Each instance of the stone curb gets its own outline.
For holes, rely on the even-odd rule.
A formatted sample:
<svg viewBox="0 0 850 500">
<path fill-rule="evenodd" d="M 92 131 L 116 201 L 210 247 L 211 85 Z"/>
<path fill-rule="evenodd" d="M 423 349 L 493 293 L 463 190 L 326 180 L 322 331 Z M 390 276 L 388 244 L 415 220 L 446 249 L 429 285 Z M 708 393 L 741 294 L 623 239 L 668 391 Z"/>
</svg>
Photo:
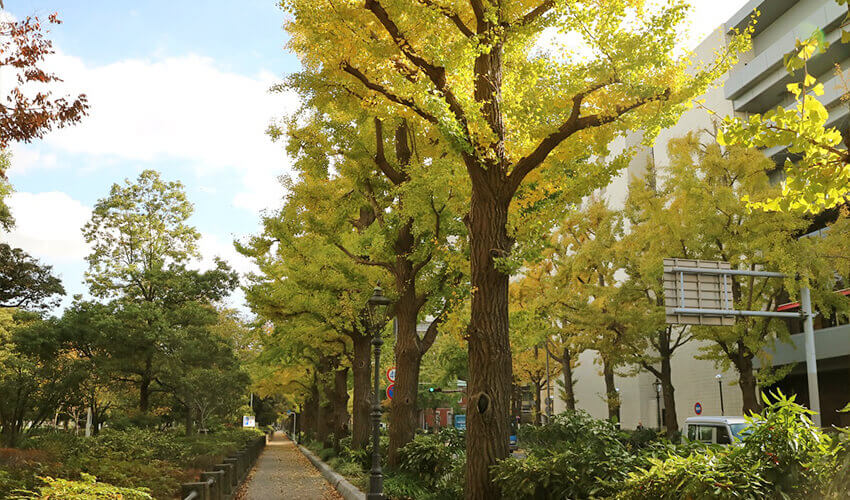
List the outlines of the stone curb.
<svg viewBox="0 0 850 500">
<path fill-rule="evenodd" d="M 334 470 L 304 447 L 298 444 L 298 448 L 319 471 L 326 480 L 342 495 L 345 500 L 365 500 L 365 494 L 358 489 L 345 478 Z"/>
</svg>

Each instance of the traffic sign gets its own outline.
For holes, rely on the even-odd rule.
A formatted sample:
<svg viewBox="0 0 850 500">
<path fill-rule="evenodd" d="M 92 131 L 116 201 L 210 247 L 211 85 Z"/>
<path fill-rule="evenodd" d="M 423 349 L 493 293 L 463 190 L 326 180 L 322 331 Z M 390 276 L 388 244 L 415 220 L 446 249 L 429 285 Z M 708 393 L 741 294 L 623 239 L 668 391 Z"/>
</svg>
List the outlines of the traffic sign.
<svg viewBox="0 0 850 500">
<path fill-rule="evenodd" d="M 243 416 L 243 427 L 247 427 L 245 428 L 252 427 L 250 428 L 256 427 L 255 417 L 254 416 L 246 415 L 247 416 Z"/>
<path fill-rule="evenodd" d="M 465 430 L 466 428 L 466 415 L 455 415 L 454 420 L 455 428 L 459 430 Z"/>
<path fill-rule="evenodd" d="M 389 368 L 388 369 L 386 373 L 387 380 L 393 384 L 396 380 L 396 367 L 394 366 Z"/>
<path fill-rule="evenodd" d="M 700 415 L 702 412 L 702 408 L 701 403 L 697 402 L 694 406 L 694 410 L 696 415 Z"/>
<path fill-rule="evenodd" d="M 387 388 L 386 390 L 386 394 L 388 399 L 393 399 L 394 395 L 394 389 L 395 385 L 394 384 L 390 384 Z"/>
</svg>

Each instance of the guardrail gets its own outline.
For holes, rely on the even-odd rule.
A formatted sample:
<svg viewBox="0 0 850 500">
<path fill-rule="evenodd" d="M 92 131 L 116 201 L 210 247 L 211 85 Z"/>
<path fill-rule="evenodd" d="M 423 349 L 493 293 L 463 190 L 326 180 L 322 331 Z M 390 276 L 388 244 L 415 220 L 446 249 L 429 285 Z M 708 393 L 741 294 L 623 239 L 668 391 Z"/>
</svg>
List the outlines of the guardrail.
<svg viewBox="0 0 850 500">
<path fill-rule="evenodd" d="M 245 447 L 231 454 L 219 464 L 214 465 L 212 471 L 201 472 L 198 482 L 185 483 L 181 484 L 181 500 L 229 500 L 233 498 L 239 486 L 247 477 L 267 443 L 267 436 L 262 436 L 250 441 Z"/>
</svg>

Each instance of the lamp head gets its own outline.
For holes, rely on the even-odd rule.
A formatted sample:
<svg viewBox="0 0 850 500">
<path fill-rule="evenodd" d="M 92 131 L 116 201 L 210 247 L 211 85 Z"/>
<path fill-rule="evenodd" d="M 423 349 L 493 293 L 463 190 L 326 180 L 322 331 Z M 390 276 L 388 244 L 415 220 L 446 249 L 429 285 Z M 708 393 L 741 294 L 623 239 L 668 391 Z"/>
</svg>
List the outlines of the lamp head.
<svg viewBox="0 0 850 500">
<path fill-rule="evenodd" d="M 718 380 L 722 379 L 722 374 L 718 374 L 714 377 Z"/>
</svg>

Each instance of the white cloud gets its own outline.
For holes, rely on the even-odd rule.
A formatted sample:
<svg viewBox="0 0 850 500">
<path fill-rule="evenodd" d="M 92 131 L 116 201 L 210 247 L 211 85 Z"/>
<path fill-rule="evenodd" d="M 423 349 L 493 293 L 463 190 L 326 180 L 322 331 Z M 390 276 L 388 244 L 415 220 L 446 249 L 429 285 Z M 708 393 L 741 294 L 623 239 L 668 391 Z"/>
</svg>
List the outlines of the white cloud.
<svg viewBox="0 0 850 500">
<path fill-rule="evenodd" d="M 58 54 L 50 60 L 51 69 L 63 77 L 67 92 L 85 92 L 91 105 L 90 114 L 80 124 L 48 135 L 45 141 L 48 146 L 69 152 L 144 162 L 150 162 L 166 158 L 187 161 L 195 167 L 199 176 L 231 176 L 234 182 L 241 181 L 241 191 L 232 202 L 239 207 L 255 210 L 278 204 L 282 191 L 275 177 L 288 170 L 289 162 L 281 145 L 272 143 L 264 132 L 272 121 L 295 110 L 299 102 L 296 94 L 271 94 L 267 89 L 280 79 L 268 72 L 251 77 L 221 70 L 212 59 L 195 55 L 148 60 L 131 59 L 100 66 L 92 66 L 73 56 Z"/>
<path fill-rule="evenodd" d="M 232 241 L 224 241 L 216 235 L 211 233 L 202 233 L 198 246 L 202 257 L 200 261 L 200 267 L 203 269 L 209 269 L 213 267 L 215 257 L 219 257 L 225 261 L 242 276 L 248 273 L 258 271 L 252 261 L 236 251 Z"/>
<path fill-rule="evenodd" d="M 57 262 L 80 262 L 89 252 L 89 248 L 82 237 L 81 228 L 90 219 L 91 209 L 62 192 L 48 192 L 38 193 L 16 192 L 11 195 L 8 202 L 16 221 L 16 227 L 1 238 L 4 241 L 50 263 Z"/>
</svg>

